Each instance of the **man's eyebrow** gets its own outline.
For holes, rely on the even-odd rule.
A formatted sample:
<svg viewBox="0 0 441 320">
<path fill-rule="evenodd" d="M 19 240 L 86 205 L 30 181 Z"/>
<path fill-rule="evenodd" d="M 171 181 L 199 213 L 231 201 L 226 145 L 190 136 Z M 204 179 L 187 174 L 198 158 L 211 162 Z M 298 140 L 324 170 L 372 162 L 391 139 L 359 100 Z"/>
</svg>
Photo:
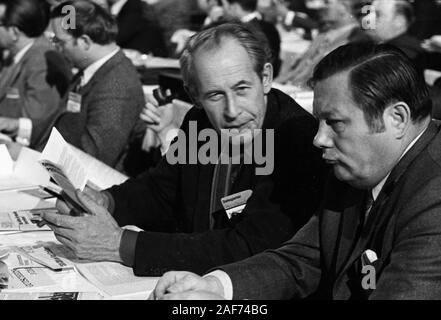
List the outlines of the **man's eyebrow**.
<svg viewBox="0 0 441 320">
<path fill-rule="evenodd" d="M 245 80 L 241 80 L 232 86 L 234 87 L 232 88 L 236 88 L 237 87 L 246 84 L 244 85 L 249 85 L 252 83 L 249 81 Z"/>
</svg>

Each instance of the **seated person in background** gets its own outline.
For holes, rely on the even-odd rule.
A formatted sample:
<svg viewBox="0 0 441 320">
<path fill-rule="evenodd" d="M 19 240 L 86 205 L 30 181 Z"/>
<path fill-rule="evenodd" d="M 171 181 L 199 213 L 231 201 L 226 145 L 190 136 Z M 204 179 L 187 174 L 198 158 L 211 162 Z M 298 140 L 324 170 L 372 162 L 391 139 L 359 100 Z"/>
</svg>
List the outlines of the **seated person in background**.
<svg viewBox="0 0 441 320">
<path fill-rule="evenodd" d="M 319 9 L 320 20 L 323 27 L 322 31 L 312 42 L 308 50 L 302 55 L 297 57 L 292 61 L 287 60 L 283 62 L 282 70 L 279 77 L 274 80 L 279 83 L 289 83 L 296 86 L 307 87 L 307 81 L 311 78 L 314 68 L 321 59 L 333 50 L 342 45 L 353 42 L 361 42 L 371 40 L 360 27 L 358 16 L 359 5 L 361 0 L 328 0 L 324 6 Z"/>
<path fill-rule="evenodd" d="M 223 0 L 224 18 L 229 19 L 237 19 L 254 27 L 261 31 L 267 38 L 271 51 L 273 57 L 271 61 L 273 65 L 275 78 L 278 75 L 281 63 L 280 56 L 280 49 L 281 41 L 279 33 L 274 24 L 271 23 L 264 20 L 262 16 L 257 10 L 257 0 Z"/>
<path fill-rule="evenodd" d="M 59 115 L 55 123 L 56 127 L 68 142 L 113 167 L 117 166 L 123 155 L 132 131 L 145 102 L 141 84 L 134 66 L 115 43 L 117 28 L 114 20 L 103 8 L 89 1 L 66 1 L 52 11 L 52 18 L 51 22 L 54 34 L 54 40 L 63 52 L 79 70 L 69 87 L 69 93 L 64 101 Z M 65 5 L 74 6 L 76 14 L 76 28 L 65 27 L 63 20 L 67 14 L 62 12 Z"/>
<path fill-rule="evenodd" d="M 38 150 L 43 148 L 49 135 L 53 121 L 57 114 L 61 99 L 65 93 L 69 84 L 70 72 L 67 62 L 55 49 L 43 34 L 49 22 L 49 6 L 44 1 L 36 0 L 0 0 L 0 46 L 2 50 L 8 50 L 9 56 L 4 58 L 0 74 L 0 132 L 9 136 L 22 144 Z"/>
<path fill-rule="evenodd" d="M 324 299 L 441 299 L 441 257 L 440 253 L 441 237 L 441 148 L 441 127 L 439 122 L 431 121 L 431 103 L 424 79 L 407 57 L 392 46 L 367 43 L 340 47 L 324 58 L 315 69 L 313 77 L 314 94 L 314 113 L 319 120 L 319 128 L 313 144 L 323 150 L 323 158 L 333 166 L 334 175 L 326 185 L 324 200 L 316 214 L 294 237 L 278 249 L 265 252 L 237 263 L 223 266 L 203 278 L 186 272 L 172 272 L 165 275 L 158 283 L 152 298 L 177 299 L 223 298 L 246 299 L 284 299 L 314 297 Z"/>
<path fill-rule="evenodd" d="M 265 40 L 244 25 L 227 23 L 200 32 L 190 40 L 181 58 L 182 72 L 185 84 L 196 106 L 188 112 L 181 128 L 181 133 L 157 166 L 139 177 L 100 193 L 95 192 L 77 193 L 91 215 L 80 217 L 68 216 L 70 209 L 63 201 L 56 204 L 62 214 L 45 214 L 44 219 L 54 231 L 58 239 L 75 253 L 79 258 L 116 261 L 132 267 L 136 275 L 158 276 L 171 269 L 189 269 L 195 272 L 203 272 L 219 264 L 240 260 L 269 248 L 276 248 L 291 237 L 309 218 L 316 206 L 321 195 L 323 177 L 326 171 L 319 152 L 311 144 L 317 128 L 315 119 L 286 94 L 272 88 L 272 66 L 269 62 L 270 52 Z M 244 148 L 251 145 L 259 149 L 256 129 L 263 129 L 261 138 L 268 138 L 274 132 L 274 139 L 262 145 L 268 160 L 263 162 L 254 157 L 248 161 Z M 240 198 L 244 196 L 237 206 L 246 205 L 242 212 L 227 212 L 221 202 L 224 197 Z M 138 233 L 120 228 L 125 225 L 136 225 L 146 231 Z M 266 172 L 258 172 L 264 165 L 274 167 Z M 207 142 L 216 147 L 207 150 Z M 245 195 L 253 191 L 247 202 Z M 177 153 L 181 160 L 176 162 Z M 230 153 L 229 148 L 237 150 Z"/>
<path fill-rule="evenodd" d="M 118 33 L 116 38 L 116 42 L 122 49 L 132 49 L 144 54 L 152 54 L 156 56 L 166 57 L 167 53 L 163 31 L 155 14 L 154 8 L 141 0 L 107 0 L 111 14 L 115 17 L 118 27 Z"/>
<path fill-rule="evenodd" d="M 409 34 L 408 32 L 410 25 L 414 22 L 414 17 L 412 5 L 407 0 L 376 0 L 371 4 L 376 11 L 371 13 L 375 15 L 374 24 L 375 27 L 367 31 L 373 38 L 381 42 L 387 43 L 395 46 L 402 50 L 415 64 L 422 72 L 424 65 L 424 52 L 420 40 Z"/>
</svg>

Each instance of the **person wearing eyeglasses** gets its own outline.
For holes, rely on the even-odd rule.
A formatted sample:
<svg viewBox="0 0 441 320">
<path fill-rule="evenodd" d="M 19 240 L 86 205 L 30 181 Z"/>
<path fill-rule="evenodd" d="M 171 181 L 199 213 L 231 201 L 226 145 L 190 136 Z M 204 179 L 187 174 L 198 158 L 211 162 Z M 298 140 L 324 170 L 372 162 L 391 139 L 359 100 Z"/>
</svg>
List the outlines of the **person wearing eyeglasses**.
<svg viewBox="0 0 441 320">
<path fill-rule="evenodd" d="M 68 58 L 79 71 L 71 82 L 68 92 L 62 104 L 55 126 L 63 136 L 66 141 L 110 166 L 120 168 L 129 139 L 131 133 L 145 104 L 142 86 L 135 68 L 131 62 L 116 43 L 118 29 L 115 20 L 104 8 L 90 1 L 66 1 L 53 9 L 51 15 L 51 26 L 54 33 L 53 41 L 64 55 Z"/>
<path fill-rule="evenodd" d="M 4 52 L 2 67 L 0 71 L 0 132 L 4 140 L 15 141 L 38 150 L 43 148 L 50 131 L 50 125 L 56 116 L 59 104 L 68 87 L 70 71 L 66 61 L 43 35 L 49 21 L 49 7 L 46 2 L 38 0 L 0 0 L 0 49 Z"/>
</svg>

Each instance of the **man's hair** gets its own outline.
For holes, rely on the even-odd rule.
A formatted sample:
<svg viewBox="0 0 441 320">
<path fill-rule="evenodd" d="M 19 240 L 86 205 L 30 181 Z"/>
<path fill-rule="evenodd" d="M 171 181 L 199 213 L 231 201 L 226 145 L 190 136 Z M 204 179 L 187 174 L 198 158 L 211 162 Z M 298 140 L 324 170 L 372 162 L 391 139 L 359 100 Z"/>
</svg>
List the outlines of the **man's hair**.
<svg viewBox="0 0 441 320">
<path fill-rule="evenodd" d="M 414 10 L 412 5 L 409 1 L 403 0 L 394 0 L 395 13 L 398 15 L 402 15 L 406 20 L 407 21 L 407 25 L 409 26 L 415 21 L 415 17 Z"/>
<path fill-rule="evenodd" d="M 101 45 L 109 44 L 115 42 L 118 31 L 116 22 L 112 16 L 102 7 L 90 1 L 80 0 L 72 0 L 63 2 L 52 10 L 51 18 L 67 17 L 70 10 L 63 10 L 67 6 L 71 6 L 75 11 L 75 28 L 66 28 L 66 32 L 70 33 L 74 38 L 78 38 L 83 35 L 87 35 L 94 42 Z"/>
<path fill-rule="evenodd" d="M 242 9 L 248 12 L 252 12 L 256 10 L 257 8 L 257 0 L 227 0 L 230 4 L 234 4 L 235 3 L 239 4 Z"/>
<path fill-rule="evenodd" d="M 35 38 L 41 36 L 48 26 L 50 10 L 49 5 L 43 0 L 0 0 L 0 4 L 5 6 L 6 8 L 3 20 L 3 25 L 10 27 L 16 27 L 28 37 Z"/>
<path fill-rule="evenodd" d="M 192 36 L 188 42 L 180 58 L 181 71 L 184 82 L 191 95 L 195 97 L 197 93 L 195 86 L 194 71 L 194 56 L 197 50 L 202 49 L 209 50 L 221 46 L 223 40 L 228 39 L 236 40 L 247 52 L 252 62 L 256 74 L 261 78 L 264 67 L 266 63 L 270 63 L 272 56 L 268 43 L 264 35 L 253 28 L 241 23 L 223 23 L 223 24 L 206 29 Z M 234 51 L 230 54 L 234 57 Z"/>
<path fill-rule="evenodd" d="M 340 47 L 333 51 L 319 62 L 315 68 L 310 84 L 313 88 L 316 83 L 342 72 L 349 71 L 348 81 L 353 100 L 362 111 L 369 126 L 375 133 L 384 130 L 383 114 L 386 107 L 392 103 L 403 102 L 409 106 L 412 120 L 417 123 L 431 114 L 432 104 L 427 86 L 422 73 L 417 70 L 409 58 L 400 50 L 390 45 L 367 42 L 366 43 L 348 44 Z"/>
</svg>

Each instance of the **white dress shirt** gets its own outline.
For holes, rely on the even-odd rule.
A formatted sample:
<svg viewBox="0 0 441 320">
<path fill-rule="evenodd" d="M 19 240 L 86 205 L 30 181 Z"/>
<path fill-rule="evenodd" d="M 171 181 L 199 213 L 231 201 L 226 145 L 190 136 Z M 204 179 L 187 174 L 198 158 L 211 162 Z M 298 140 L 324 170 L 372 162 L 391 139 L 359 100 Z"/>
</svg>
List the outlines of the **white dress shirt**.
<svg viewBox="0 0 441 320">
<path fill-rule="evenodd" d="M 84 69 L 83 74 L 80 85 L 82 86 L 82 87 L 86 85 L 98 70 L 108 61 L 115 55 L 117 54 L 120 49 L 118 46 L 115 50 L 91 64 L 86 68 Z"/>
<path fill-rule="evenodd" d="M 232 300 L 233 296 L 233 285 L 231 279 L 227 273 L 221 270 L 215 270 L 210 273 L 205 275 L 204 277 L 211 276 L 216 277 L 221 283 L 224 289 L 224 293 L 223 297 L 228 300 Z M 372 190 L 372 194 L 374 201 L 375 201 L 382 189 L 386 181 L 390 174 L 390 171 L 384 179 L 379 182 Z M 427 128 L 426 128 L 410 143 L 401 156 L 399 162 L 404 156 L 420 138 L 423 135 Z"/>
</svg>

